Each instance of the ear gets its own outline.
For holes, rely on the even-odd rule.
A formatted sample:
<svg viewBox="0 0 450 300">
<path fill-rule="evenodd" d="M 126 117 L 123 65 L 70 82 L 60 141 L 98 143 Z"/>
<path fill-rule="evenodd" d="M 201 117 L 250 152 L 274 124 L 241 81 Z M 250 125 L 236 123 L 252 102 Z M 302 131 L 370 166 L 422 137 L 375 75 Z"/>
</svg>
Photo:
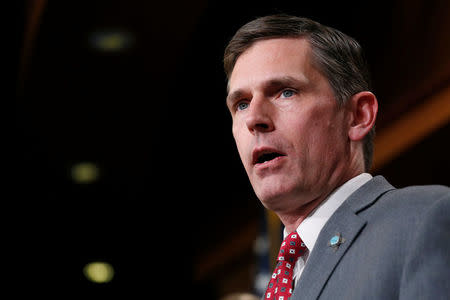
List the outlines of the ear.
<svg viewBox="0 0 450 300">
<path fill-rule="evenodd" d="M 350 112 L 350 125 L 348 133 L 350 140 L 357 141 L 362 140 L 369 132 L 375 124 L 376 117 L 378 109 L 378 103 L 376 98 L 374 94 L 367 91 L 357 93 L 350 98 L 348 103 Z"/>
</svg>

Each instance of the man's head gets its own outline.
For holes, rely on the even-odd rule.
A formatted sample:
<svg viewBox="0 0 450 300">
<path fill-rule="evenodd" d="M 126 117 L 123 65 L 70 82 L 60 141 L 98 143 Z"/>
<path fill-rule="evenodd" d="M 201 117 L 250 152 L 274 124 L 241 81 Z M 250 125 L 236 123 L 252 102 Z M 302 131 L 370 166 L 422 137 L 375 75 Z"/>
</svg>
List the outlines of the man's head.
<svg viewBox="0 0 450 300">
<path fill-rule="evenodd" d="M 224 65 L 229 81 L 227 103 L 233 118 L 233 133 L 243 163 L 255 191 L 262 202 L 271 209 L 283 210 L 276 207 L 279 198 L 295 200 L 303 196 L 308 202 L 326 191 L 330 191 L 345 178 L 370 168 L 372 153 L 372 137 L 377 105 L 375 96 L 368 91 L 370 87 L 367 68 L 361 53 L 361 49 L 356 41 L 337 31 L 307 19 L 283 15 L 277 15 L 260 18 L 245 25 L 237 32 L 225 50 Z"/>
<path fill-rule="evenodd" d="M 302 37 L 308 40 L 312 49 L 311 62 L 328 80 L 335 94 L 336 100 L 341 104 L 345 103 L 350 97 L 358 92 L 371 90 L 371 82 L 367 64 L 363 56 L 362 49 L 357 41 L 341 32 L 309 19 L 286 15 L 273 15 L 256 19 L 246 24 L 240 28 L 226 47 L 224 57 L 224 68 L 229 80 L 238 57 L 256 42 L 262 40 L 283 37 Z M 375 133 L 375 125 L 364 140 L 364 163 L 366 172 L 370 169 L 372 163 L 373 149 L 373 140 Z"/>
</svg>

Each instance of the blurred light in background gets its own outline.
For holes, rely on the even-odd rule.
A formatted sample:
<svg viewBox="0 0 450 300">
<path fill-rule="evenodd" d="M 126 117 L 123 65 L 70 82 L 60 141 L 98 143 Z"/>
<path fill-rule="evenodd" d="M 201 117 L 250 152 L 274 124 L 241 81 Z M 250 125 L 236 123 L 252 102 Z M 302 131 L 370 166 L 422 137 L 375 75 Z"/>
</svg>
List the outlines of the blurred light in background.
<svg viewBox="0 0 450 300">
<path fill-rule="evenodd" d="M 83 272 L 86 278 L 91 281 L 97 283 L 106 283 L 112 280 L 114 276 L 114 270 L 112 266 L 108 263 L 104 262 L 91 262 L 84 267 Z"/>
<path fill-rule="evenodd" d="M 91 34 L 89 38 L 90 45 L 95 49 L 104 52 L 118 52 L 123 51 L 133 46 L 135 39 L 131 33 L 119 30 L 104 30 L 102 31 L 96 31 Z"/>
<path fill-rule="evenodd" d="M 87 184 L 95 182 L 98 179 L 99 175 L 99 168 L 94 163 L 88 162 L 84 162 L 73 165 L 71 169 L 71 176 L 73 181 L 77 183 L 83 184 Z"/>
<path fill-rule="evenodd" d="M 252 294 L 246 293 L 234 293 L 221 298 L 221 300 L 258 300 L 261 298 Z"/>
</svg>

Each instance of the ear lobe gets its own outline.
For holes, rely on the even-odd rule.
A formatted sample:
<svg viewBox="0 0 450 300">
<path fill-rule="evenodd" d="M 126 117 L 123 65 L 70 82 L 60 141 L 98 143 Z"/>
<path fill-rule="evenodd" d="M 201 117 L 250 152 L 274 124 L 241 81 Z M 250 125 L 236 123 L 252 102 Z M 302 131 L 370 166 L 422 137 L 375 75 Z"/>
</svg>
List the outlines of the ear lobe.
<svg viewBox="0 0 450 300">
<path fill-rule="evenodd" d="M 348 134 L 350 139 L 350 140 L 357 141 L 362 140 L 369 132 L 375 124 L 376 117 L 378 109 L 378 103 L 376 98 L 374 94 L 368 91 L 364 91 L 356 94 L 352 96 L 349 100 L 349 108 L 351 116 L 351 120 Z"/>
</svg>

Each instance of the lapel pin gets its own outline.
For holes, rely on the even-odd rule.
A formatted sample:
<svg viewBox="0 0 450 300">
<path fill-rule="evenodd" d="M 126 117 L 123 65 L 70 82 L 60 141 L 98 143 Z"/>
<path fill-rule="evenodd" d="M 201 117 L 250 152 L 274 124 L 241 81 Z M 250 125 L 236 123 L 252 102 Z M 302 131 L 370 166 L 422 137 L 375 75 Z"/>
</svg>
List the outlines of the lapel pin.
<svg viewBox="0 0 450 300">
<path fill-rule="evenodd" d="M 335 251 L 338 249 L 341 244 L 345 242 L 345 239 L 340 235 L 342 234 L 338 233 L 337 234 L 333 236 L 330 240 L 328 245 Z"/>
</svg>

